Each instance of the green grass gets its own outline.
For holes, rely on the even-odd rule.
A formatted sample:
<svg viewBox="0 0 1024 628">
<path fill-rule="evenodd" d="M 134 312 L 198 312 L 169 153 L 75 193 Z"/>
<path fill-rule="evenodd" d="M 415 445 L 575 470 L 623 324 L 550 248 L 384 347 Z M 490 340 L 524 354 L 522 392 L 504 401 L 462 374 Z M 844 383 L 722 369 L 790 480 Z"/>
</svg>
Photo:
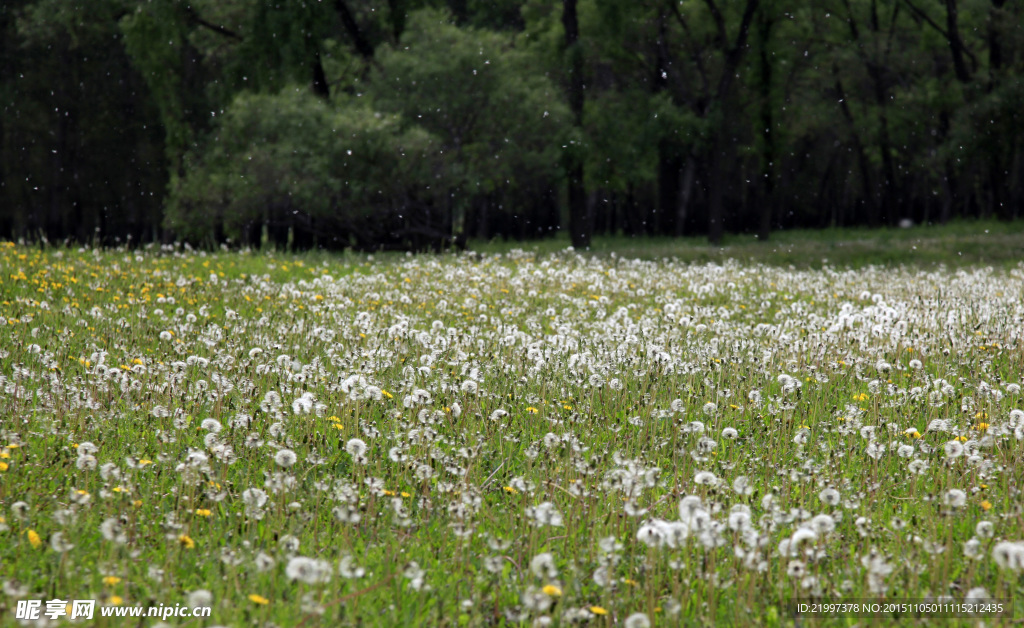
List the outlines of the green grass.
<svg viewBox="0 0 1024 628">
<path fill-rule="evenodd" d="M 908 229 L 880 229 L 852 228 L 813 230 L 793 230 L 773 232 L 767 241 L 759 241 L 755 235 L 726 235 L 721 246 L 709 246 L 705 237 L 694 236 L 681 238 L 608 236 L 595 237 L 589 252 L 602 257 L 614 253 L 622 257 L 648 259 L 670 258 L 690 263 L 720 263 L 730 259 L 753 263 L 802 268 L 820 268 L 824 266 L 857 268 L 869 265 L 905 265 L 927 269 L 943 264 L 953 266 L 1012 266 L 1024 259 L 1024 220 L 1008 223 L 993 221 L 958 221 L 943 225 L 916 226 Z M 565 249 L 570 243 L 567 235 L 561 234 L 546 240 L 521 242 L 509 241 L 472 241 L 469 249 L 483 253 L 503 253 L 516 248 L 545 254 Z"/>
<path fill-rule="evenodd" d="M 612 256 L 599 239 L 593 256 L 535 250 L 460 256 L 273 254 L 231 252 L 42 250 L 0 244 L 0 625 L 13 625 L 18 599 L 94 599 L 107 608 L 213 601 L 210 620 L 168 619 L 174 625 L 527 626 L 546 617 L 556 624 L 621 625 L 641 613 L 656 625 L 846 626 L 856 624 L 974 626 L 968 618 L 792 618 L 795 599 L 962 599 L 975 588 L 1016 603 L 1015 619 L 1024 618 L 1024 582 L 1018 569 L 996 564 L 997 543 L 1022 541 L 1021 494 L 1024 264 L 940 259 L 936 251 L 960 247 L 966 257 L 1005 254 L 952 242 L 956 230 L 949 226 L 920 236 L 945 269 L 920 260 L 873 267 L 886 243 L 905 247 L 907 232 L 843 232 L 822 243 L 799 231 L 764 244 L 734 239 L 728 249 L 760 251 L 752 260 L 700 265 L 695 241 L 652 241 L 650 262 Z M 650 534 L 687 521 L 687 538 L 653 547 Z M 854 270 L 842 270 L 836 253 L 823 271 L 814 248 L 841 250 Z M 700 513 L 685 521 L 679 505 L 687 496 L 698 499 Z M 817 535 L 786 550 L 813 520 Z M 789 262 L 758 247 L 791 247 Z M 981 231 L 963 234 L 959 243 L 993 236 Z M 122 626 L 125 620 L 97 618 L 91 625 Z M 950 441 L 968 452 L 947 459 Z"/>
</svg>

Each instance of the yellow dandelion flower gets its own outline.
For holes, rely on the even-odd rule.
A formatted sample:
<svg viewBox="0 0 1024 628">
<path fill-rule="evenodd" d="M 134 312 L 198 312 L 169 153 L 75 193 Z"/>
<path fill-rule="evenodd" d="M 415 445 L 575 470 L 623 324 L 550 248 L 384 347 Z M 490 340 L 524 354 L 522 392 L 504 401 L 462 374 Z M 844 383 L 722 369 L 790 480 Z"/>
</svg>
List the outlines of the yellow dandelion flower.
<svg viewBox="0 0 1024 628">
<path fill-rule="evenodd" d="M 608 610 L 603 607 L 599 606 L 590 606 L 589 611 L 595 615 L 603 616 L 608 614 Z"/>
<path fill-rule="evenodd" d="M 115 576 L 107 576 L 102 579 L 103 584 L 107 586 L 113 586 L 121 582 L 123 580 L 119 577 Z"/>
<path fill-rule="evenodd" d="M 538 414 L 539 410 L 534 407 L 530 406 L 526 408 L 526 412 L 530 413 L 531 414 Z"/>
<path fill-rule="evenodd" d="M 42 545 L 42 541 L 40 536 L 35 530 L 29 529 L 26 533 L 27 538 L 34 549 L 38 549 Z"/>
<path fill-rule="evenodd" d="M 208 509 L 204 509 L 200 508 L 195 510 L 195 514 L 198 516 L 205 517 L 209 517 L 212 515 L 212 511 Z"/>
<path fill-rule="evenodd" d="M 112 595 L 107 599 L 107 603 L 111 605 L 117 606 L 122 605 L 124 601 L 122 597 L 116 595 Z"/>
<path fill-rule="evenodd" d="M 195 547 L 195 543 L 193 539 L 187 535 L 182 534 L 178 537 L 178 541 L 180 545 L 186 549 L 192 549 Z"/>
<path fill-rule="evenodd" d="M 4 462 L 0 462 L 0 472 L 4 472 L 8 470 L 9 466 L 8 464 Z"/>
<path fill-rule="evenodd" d="M 983 500 L 980 504 L 981 508 L 986 511 L 990 510 L 992 508 L 992 504 L 991 502 L 987 500 Z"/>
<path fill-rule="evenodd" d="M 253 593 L 248 596 L 248 599 L 252 602 L 259 605 L 265 605 L 269 604 L 269 600 L 266 598 L 257 594 Z"/>
<path fill-rule="evenodd" d="M 547 595 L 553 597 L 558 597 L 562 595 L 562 591 L 560 587 L 553 585 L 549 584 L 544 586 L 541 591 Z"/>
<path fill-rule="evenodd" d="M 515 494 L 519 494 L 519 491 L 514 488 L 510 486 L 504 486 L 503 489 L 506 492 L 515 495 Z"/>
</svg>

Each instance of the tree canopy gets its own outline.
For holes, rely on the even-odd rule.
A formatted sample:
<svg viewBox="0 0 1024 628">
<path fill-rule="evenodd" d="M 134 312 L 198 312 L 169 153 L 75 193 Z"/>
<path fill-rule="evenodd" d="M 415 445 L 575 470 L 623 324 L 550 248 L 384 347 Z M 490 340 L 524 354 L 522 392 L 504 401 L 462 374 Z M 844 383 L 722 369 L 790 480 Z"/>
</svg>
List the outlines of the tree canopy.
<svg viewBox="0 0 1024 628">
<path fill-rule="evenodd" d="M 472 237 L 540 238 L 563 228 L 583 247 L 594 233 L 669 235 L 704 233 L 715 243 L 728 231 L 769 232 L 791 226 L 894 225 L 901 221 L 944 222 L 955 217 L 1020 218 L 1024 200 L 1024 5 L 1006 0 L 709 0 L 388 0 L 268 2 L 264 0 L 15 0 L 0 7 L 0 237 L 109 243 L 183 239 L 199 244 L 421 249 L 459 244 Z"/>
</svg>

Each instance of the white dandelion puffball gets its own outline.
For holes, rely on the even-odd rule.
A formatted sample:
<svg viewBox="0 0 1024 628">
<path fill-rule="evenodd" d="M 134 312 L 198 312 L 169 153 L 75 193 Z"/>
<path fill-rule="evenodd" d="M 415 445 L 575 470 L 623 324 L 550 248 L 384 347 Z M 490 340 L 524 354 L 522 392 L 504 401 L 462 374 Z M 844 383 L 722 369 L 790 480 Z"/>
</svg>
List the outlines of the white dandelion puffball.
<svg viewBox="0 0 1024 628">
<path fill-rule="evenodd" d="M 282 449 L 277 451 L 274 457 L 275 463 L 284 468 L 292 467 L 297 461 L 297 456 L 294 451 L 287 449 Z"/>
</svg>

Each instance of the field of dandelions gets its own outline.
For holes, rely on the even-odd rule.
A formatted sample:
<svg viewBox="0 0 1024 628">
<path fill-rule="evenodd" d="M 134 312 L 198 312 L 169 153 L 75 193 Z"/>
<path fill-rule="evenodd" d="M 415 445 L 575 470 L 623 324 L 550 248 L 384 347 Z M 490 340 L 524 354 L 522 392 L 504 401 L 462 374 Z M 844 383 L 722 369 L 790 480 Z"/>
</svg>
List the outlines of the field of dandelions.
<svg viewBox="0 0 1024 628">
<path fill-rule="evenodd" d="M 169 246 L 142 251 L 42 250 L 0 244 L 0 625 L 13 624 L 18 599 L 92 598 L 102 605 L 211 605 L 210 620 L 177 620 L 183 625 L 296 626 L 793 625 L 793 599 L 1017 599 L 1016 617 L 1024 616 L 1024 515 L 1022 511 L 1024 432 L 1024 265 L 999 270 L 882 268 L 797 270 L 736 263 L 701 265 L 560 253 L 372 258 L 192 251 Z M 949 626 L 949 620 L 906 617 L 855 621 Z M 852 618 L 803 618 L 803 625 L 851 625 Z"/>
</svg>

